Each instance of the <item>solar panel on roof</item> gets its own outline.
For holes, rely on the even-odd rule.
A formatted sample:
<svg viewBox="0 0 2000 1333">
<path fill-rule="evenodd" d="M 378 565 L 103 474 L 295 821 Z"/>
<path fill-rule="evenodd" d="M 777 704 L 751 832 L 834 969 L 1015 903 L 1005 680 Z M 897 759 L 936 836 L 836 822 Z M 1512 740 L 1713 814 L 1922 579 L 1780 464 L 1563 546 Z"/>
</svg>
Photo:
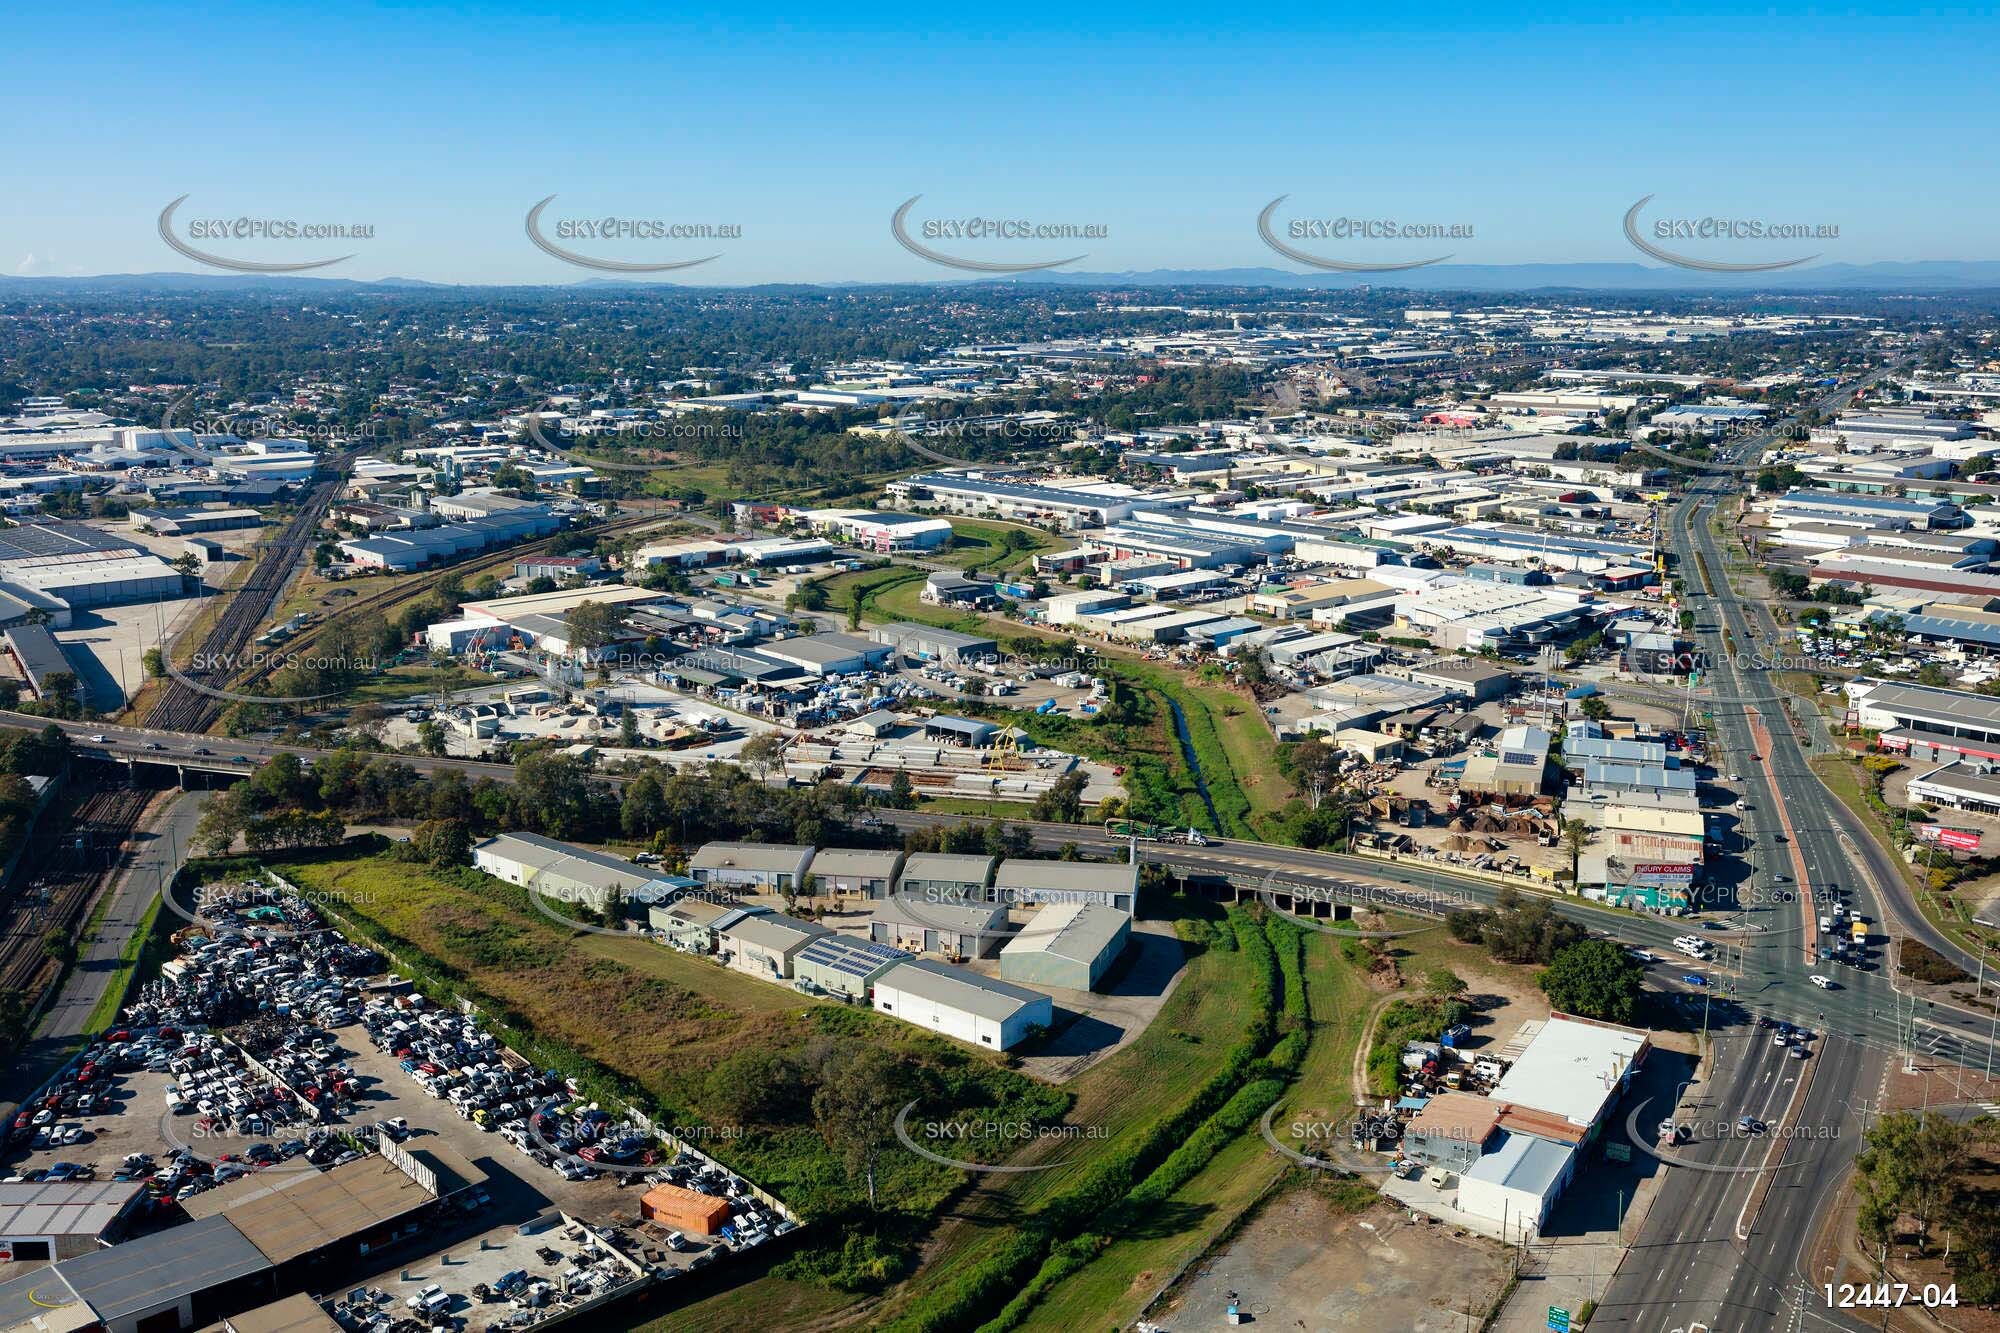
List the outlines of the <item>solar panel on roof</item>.
<svg viewBox="0 0 2000 1333">
<path fill-rule="evenodd" d="M 887 964 L 907 959 L 912 956 L 905 951 L 877 943 L 853 940 L 835 936 L 822 936 L 809 943 L 798 955 L 798 960 L 826 967 L 849 976 L 862 977 Z"/>
</svg>

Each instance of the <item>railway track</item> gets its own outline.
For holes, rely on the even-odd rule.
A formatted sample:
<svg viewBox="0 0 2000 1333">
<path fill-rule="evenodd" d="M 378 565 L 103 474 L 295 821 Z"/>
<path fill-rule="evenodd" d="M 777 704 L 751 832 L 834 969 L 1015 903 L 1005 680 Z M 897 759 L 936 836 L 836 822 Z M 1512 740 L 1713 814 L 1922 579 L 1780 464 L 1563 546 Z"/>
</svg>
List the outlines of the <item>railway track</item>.
<svg viewBox="0 0 2000 1333">
<path fill-rule="evenodd" d="M 254 634 L 269 616 L 282 591 L 299 566 L 325 512 L 342 487 L 352 455 L 341 456 L 333 474 L 315 483 L 301 507 L 262 554 L 245 583 L 229 595 L 229 601 L 187 665 L 176 663 L 182 675 L 212 689 L 223 689 L 239 672 L 234 664 L 241 662 Z M 223 700 L 171 676 L 143 719 L 146 727 L 198 734 L 206 732 L 219 716 Z"/>
<path fill-rule="evenodd" d="M 492 560 L 478 560 L 398 580 L 394 585 L 348 602 L 286 642 L 286 654 L 294 657 L 309 655 L 328 626 L 366 612 L 385 613 L 429 593 L 444 576 L 453 573 L 473 577 L 550 550 L 557 542 L 580 534 L 601 537 L 671 520 L 672 516 L 651 512 L 624 516 L 590 527 L 543 538 L 498 552 Z M 260 680 L 270 675 L 271 667 L 261 668 L 251 680 Z"/>
<path fill-rule="evenodd" d="M 40 997 L 41 989 L 56 977 L 58 965 L 43 952 L 42 937 L 53 928 L 75 937 L 99 889 L 128 853 L 131 838 L 155 793 L 139 788 L 92 790 L 73 802 L 63 798 L 43 816 L 14 877 L 14 887 L 0 908 L 0 990 L 20 991 L 31 1007 Z"/>
</svg>

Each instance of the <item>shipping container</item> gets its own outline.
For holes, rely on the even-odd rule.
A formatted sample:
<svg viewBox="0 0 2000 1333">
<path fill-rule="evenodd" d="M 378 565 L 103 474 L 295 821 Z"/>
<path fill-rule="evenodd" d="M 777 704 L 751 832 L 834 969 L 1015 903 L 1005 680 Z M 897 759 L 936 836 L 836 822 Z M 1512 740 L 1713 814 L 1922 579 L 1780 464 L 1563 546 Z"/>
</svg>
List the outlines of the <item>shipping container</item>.
<svg viewBox="0 0 2000 1333">
<path fill-rule="evenodd" d="M 731 1216 L 731 1207 L 728 1200 L 665 1183 L 652 1187 L 641 1199 L 641 1216 L 669 1228 L 716 1236 Z"/>
</svg>

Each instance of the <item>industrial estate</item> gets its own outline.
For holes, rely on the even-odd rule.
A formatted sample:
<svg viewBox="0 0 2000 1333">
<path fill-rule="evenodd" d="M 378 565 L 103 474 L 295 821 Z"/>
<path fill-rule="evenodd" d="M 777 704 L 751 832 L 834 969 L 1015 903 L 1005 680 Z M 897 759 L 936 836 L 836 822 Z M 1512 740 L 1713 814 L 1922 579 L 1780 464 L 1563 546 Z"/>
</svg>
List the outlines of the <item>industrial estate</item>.
<svg viewBox="0 0 2000 1333">
<path fill-rule="evenodd" d="M 0 1333 L 359 1333 L 1349 1329 L 1486 1332 L 2000 1331 L 2000 267 L 1977 261 L 1867 262 L 1830 219 L 1754 230 L 1622 198 L 1597 229 L 1627 262 L 1513 263 L 1497 225 L 1289 215 L 1282 182 L 1238 211 L 1251 267 L 1171 268 L 1283 151 L 1372 210 L 1389 186 L 1573 237 L 1612 168 L 1486 172 L 1427 122 L 1466 114 L 1459 136 L 1552 127 L 1484 73 L 1382 113 L 1355 50 L 1380 49 L 1380 15 L 1261 42 L 1150 14 L 1100 70 L 1059 54 L 1099 43 L 1023 13 L 876 42 L 891 19 L 732 16 L 726 32 L 683 34 L 679 15 L 493 12 L 441 39 L 415 10 L 332 16 L 291 78 L 315 116 L 215 131 L 200 155 L 121 106 L 203 41 L 247 114 L 282 39 L 255 6 L 165 27 L 121 12 L 88 42 L 24 16 L 21 49 L 145 49 L 97 72 L 89 114 L 24 135 L 21 212 L 49 229 L 0 296 Z M 1966 176 L 1900 106 L 1883 45 L 1880 105 L 1814 89 L 1797 144 L 1758 143 L 1756 175 L 1837 177 L 1854 197 Z M 1751 121 L 1720 128 L 1722 44 L 1761 52 L 1743 103 L 1795 118 L 1793 69 L 1844 88 L 1851 52 L 1703 33 L 1695 99 L 1649 128 L 1738 171 Z M 187 194 L 103 239 L 155 152 L 196 183 L 272 160 L 402 221 L 298 224 Z M 1520 83 L 1573 56 L 1575 156 L 1630 119 L 1594 91 L 1614 61 L 1559 16 L 1537 16 L 1530 60 L 1504 20 L 1450 36 Z M 1227 104 L 1291 85 L 1309 67 L 1344 122 L 1338 150 L 1245 128 Z M 981 156 L 993 200 L 1074 198 L 1066 217 L 946 216 L 946 185 Z M 638 197 L 655 174 L 714 220 L 578 213 L 590 177 Z M 553 157 L 573 188 L 486 225 L 490 180 Z M 860 251 L 922 278 L 843 281 L 847 210 L 884 179 L 896 178 Z M 1644 13 L 1613 24 L 1678 69 L 1692 20 Z M 1170 144 L 1176 169 L 1227 168 L 1173 195 L 1123 185 Z M 587 53 L 590 112 L 521 60 Z M 330 108 L 311 65 L 365 54 L 377 72 Z M 69 272 L 128 245 L 195 272 Z M 1889 131 L 1936 172 L 1878 171 L 1866 145 Z M 380 123 L 439 158 L 414 168 Z M 1819 16 L 1825 41 L 1872 25 Z"/>
</svg>

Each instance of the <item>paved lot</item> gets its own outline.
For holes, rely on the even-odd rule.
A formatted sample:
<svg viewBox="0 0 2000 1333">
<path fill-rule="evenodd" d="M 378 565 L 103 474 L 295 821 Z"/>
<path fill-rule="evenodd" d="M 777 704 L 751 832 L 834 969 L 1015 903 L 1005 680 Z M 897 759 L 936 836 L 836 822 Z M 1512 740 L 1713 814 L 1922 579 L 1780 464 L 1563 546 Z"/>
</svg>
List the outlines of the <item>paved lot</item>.
<svg viewBox="0 0 2000 1333">
<path fill-rule="evenodd" d="M 162 1091 L 172 1079 L 167 1075 L 140 1070 L 123 1074 L 111 1095 L 110 1112 L 66 1119 L 62 1123 L 83 1125 L 87 1135 L 82 1143 L 64 1147 L 17 1151 L 5 1159 L 6 1174 L 19 1174 L 35 1169 L 47 1169 L 59 1160 L 96 1166 L 99 1180 L 108 1180 L 126 1154 L 143 1151 L 157 1157 L 177 1144 L 169 1139 L 162 1124 L 166 1107 Z M 180 1133 L 185 1134 L 195 1117 L 179 1117 Z"/>
<path fill-rule="evenodd" d="M 472 1291 L 481 1284 L 491 1287 L 505 1274 L 521 1270 L 534 1279 L 560 1284 L 563 1274 L 588 1258 L 581 1232 L 558 1225 L 524 1235 L 518 1225 L 508 1224 L 465 1239 L 437 1254 L 388 1269 L 355 1284 L 386 1292 L 398 1312 L 407 1298 L 433 1283 L 455 1298 L 450 1313 L 463 1330 L 487 1329 L 514 1313 L 506 1299 L 479 1300 Z M 680 1254 L 666 1253 L 665 1258 L 668 1267 L 683 1268 L 695 1252 Z M 553 1252 L 555 1259 L 543 1258 L 543 1251 Z"/>
<path fill-rule="evenodd" d="M 483 1131 L 468 1120 L 461 1120 L 448 1102 L 426 1096 L 388 1054 L 377 1051 L 359 1025 L 341 1031 L 343 1046 L 354 1052 L 350 1061 L 363 1083 L 363 1096 L 356 1104 L 354 1119 L 362 1123 L 398 1116 L 406 1117 L 415 1133 L 406 1146 L 422 1149 L 428 1140 L 441 1141 L 486 1172 L 494 1215 L 526 1219 L 556 1206 L 592 1222 L 635 1218 L 643 1185 L 620 1185 L 629 1177 L 613 1174 L 593 1181 L 567 1182 L 551 1169 L 541 1167 L 495 1132 Z"/>
</svg>

